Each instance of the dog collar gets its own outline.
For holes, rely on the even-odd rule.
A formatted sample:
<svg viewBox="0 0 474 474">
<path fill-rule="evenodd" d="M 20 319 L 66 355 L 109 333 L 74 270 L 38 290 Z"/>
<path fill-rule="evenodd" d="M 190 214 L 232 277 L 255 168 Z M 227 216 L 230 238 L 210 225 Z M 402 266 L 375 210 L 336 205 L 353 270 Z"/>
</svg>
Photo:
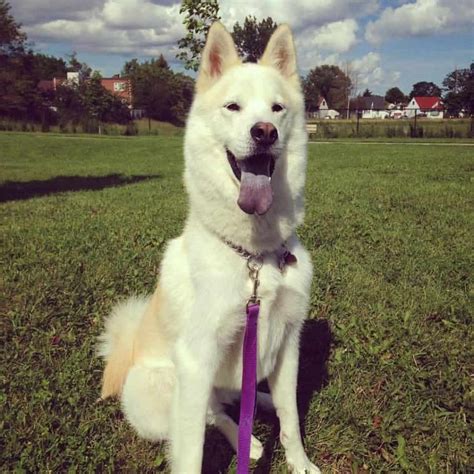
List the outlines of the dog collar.
<svg viewBox="0 0 474 474">
<path fill-rule="evenodd" d="M 297 262 L 296 256 L 289 251 L 284 242 L 279 249 L 271 252 L 267 252 L 253 253 L 247 250 L 241 246 L 235 244 L 229 240 L 223 238 L 223 242 L 232 249 L 238 254 L 242 257 L 247 260 L 262 261 L 266 255 L 270 255 L 274 254 L 276 256 L 279 268 L 282 273 L 285 270 L 286 266 L 294 264 Z"/>
</svg>

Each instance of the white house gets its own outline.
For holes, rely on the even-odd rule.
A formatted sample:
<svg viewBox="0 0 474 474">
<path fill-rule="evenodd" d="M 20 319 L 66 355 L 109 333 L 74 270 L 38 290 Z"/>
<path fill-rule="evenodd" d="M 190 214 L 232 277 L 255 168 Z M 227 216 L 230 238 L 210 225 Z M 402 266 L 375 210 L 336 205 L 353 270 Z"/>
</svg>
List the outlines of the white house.
<svg viewBox="0 0 474 474">
<path fill-rule="evenodd" d="M 374 96 L 362 97 L 362 119 L 384 119 L 388 117 L 390 113 L 385 110 L 385 101 L 384 97 L 377 95 L 372 95 Z"/>
<path fill-rule="evenodd" d="M 320 97 L 318 101 L 317 107 L 318 107 L 316 112 L 314 113 L 315 118 L 323 119 L 327 117 L 329 108 L 326 99 L 322 97 Z"/>
<path fill-rule="evenodd" d="M 407 117 L 412 118 L 416 115 L 418 116 L 420 115 L 435 119 L 442 119 L 444 115 L 444 109 L 442 101 L 439 97 L 429 96 L 417 96 L 413 97 L 405 109 Z"/>
</svg>

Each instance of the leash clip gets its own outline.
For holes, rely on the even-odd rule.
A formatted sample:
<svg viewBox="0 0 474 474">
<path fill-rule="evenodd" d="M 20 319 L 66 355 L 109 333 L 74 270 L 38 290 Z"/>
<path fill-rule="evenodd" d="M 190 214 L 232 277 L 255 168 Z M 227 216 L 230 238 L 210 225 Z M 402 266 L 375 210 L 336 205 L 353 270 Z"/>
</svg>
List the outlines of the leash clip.
<svg viewBox="0 0 474 474">
<path fill-rule="evenodd" d="M 247 267 L 249 270 L 249 277 L 253 283 L 253 290 L 251 295 L 247 302 L 247 310 L 250 304 L 260 304 L 260 300 L 258 294 L 258 288 L 260 284 L 259 276 L 259 272 L 263 265 L 263 256 L 252 256 L 254 255 L 248 257 L 247 262 Z"/>
</svg>

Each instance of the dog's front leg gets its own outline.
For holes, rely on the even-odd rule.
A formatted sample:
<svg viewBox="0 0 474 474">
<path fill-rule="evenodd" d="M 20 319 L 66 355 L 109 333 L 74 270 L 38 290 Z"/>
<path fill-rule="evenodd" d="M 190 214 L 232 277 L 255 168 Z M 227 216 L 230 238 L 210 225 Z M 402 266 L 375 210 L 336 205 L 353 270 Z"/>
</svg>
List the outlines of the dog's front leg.
<svg viewBox="0 0 474 474">
<path fill-rule="evenodd" d="M 288 465 L 291 472 L 299 474 L 319 474 L 320 472 L 316 466 L 310 462 L 304 450 L 299 425 L 299 421 L 296 396 L 299 350 L 299 337 L 302 324 L 298 323 L 291 326 L 280 351 L 275 369 L 268 379 L 273 402 L 280 422 L 280 439 L 284 447 Z"/>
<path fill-rule="evenodd" d="M 208 406 L 218 362 L 218 354 L 216 341 L 212 334 L 194 334 L 186 335 L 177 341 L 175 355 L 177 381 L 173 401 L 171 425 L 171 460 L 173 474 L 197 474 L 201 472 L 206 416 Z"/>
</svg>

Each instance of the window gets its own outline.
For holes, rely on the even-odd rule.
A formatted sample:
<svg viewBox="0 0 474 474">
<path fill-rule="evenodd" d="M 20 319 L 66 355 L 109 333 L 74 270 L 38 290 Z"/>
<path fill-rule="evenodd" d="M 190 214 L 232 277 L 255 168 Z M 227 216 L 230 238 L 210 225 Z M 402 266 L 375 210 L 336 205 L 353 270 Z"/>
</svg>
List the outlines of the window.
<svg viewBox="0 0 474 474">
<path fill-rule="evenodd" d="M 122 82 L 114 82 L 114 92 L 121 92 L 126 90 L 126 83 Z"/>
</svg>

